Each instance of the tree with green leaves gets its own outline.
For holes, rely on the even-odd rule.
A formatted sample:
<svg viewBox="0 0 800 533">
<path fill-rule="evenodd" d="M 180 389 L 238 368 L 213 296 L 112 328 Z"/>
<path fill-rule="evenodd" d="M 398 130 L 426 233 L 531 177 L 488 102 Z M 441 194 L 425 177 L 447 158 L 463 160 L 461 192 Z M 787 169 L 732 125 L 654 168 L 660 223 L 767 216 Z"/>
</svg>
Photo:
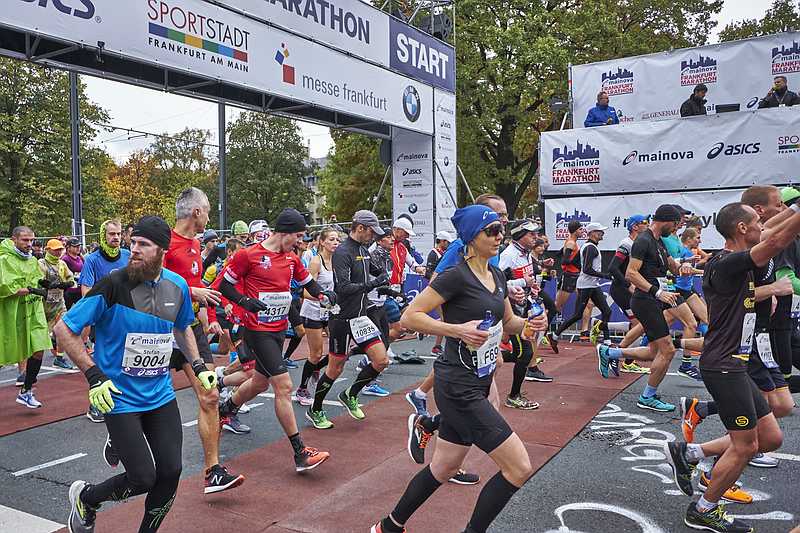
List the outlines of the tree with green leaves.
<svg viewBox="0 0 800 533">
<path fill-rule="evenodd" d="M 720 41 L 724 42 L 796 30 L 800 29 L 800 2 L 788 0 L 774 0 L 771 6 L 760 20 L 754 19 L 748 19 L 730 23 L 719 34 Z"/>
<path fill-rule="evenodd" d="M 245 112 L 227 126 L 227 151 L 228 217 L 232 220 L 241 219 L 245 220 L 264 219 L 272 223 L 283 208 L 291 207 L 303 212 L 312 196 L 301 179 L 309 173 L 307 165 L 308 153 L 295 123 L 285 118 L 250 112 Z"/>
<path fill-rule="evenodd" d="M 16 60 L 0 58 L 0 206 L 0 227 L 10 230 L 17 225 L 30 225 L 39 235 L 69 234 L 71 226 L 71 157 L 68 74 L 63 72 Z M 79 84 L 79 91 L 81 160 L 84 167 L 92 170 L 103 167 L 104 156 L 99 150 L 89 149 L 89 142 L 94 138 L 97 129 L 94 122 L 107 120 L 107 113 L 86 98 L 83 85 Z"/>
<path fill-rule="evenodd" d="M 339 220 L 349 220 L 353 213 L 360 209 L 371 208 L 377 194 L 386 169 L 379 157 L 380 141 L 363 135 L 339 130 L 330 130 L 335 144 L 329 155 L 327 165 L 320 173 L 320 190 L 326 196 L 324 215 L 336 214 Z M 387 179 L 387 183 L 376 209 L 379 218 L 391 218 L 391 182 Z"/>
</svg>

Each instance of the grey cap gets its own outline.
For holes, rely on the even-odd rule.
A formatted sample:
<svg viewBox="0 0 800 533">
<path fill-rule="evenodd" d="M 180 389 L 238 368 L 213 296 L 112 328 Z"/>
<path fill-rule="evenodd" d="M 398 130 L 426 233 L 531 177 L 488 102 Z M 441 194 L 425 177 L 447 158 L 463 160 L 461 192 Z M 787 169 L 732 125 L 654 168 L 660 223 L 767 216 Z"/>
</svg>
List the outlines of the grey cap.
<svg viewBox="0 0 800 533">
<path fill-rule="evenodd" d="M 202 240 L 203 244 L 204 244 L 212 240 L 218 240 L 219 238 L 217 232 L 212 229 L 208 229 L 203 233 Z"/>
<path fill-rule="evenodd" d="M 375 234 L 382 237 L 385 233 L 384 230 L 380 227 L 377 215 L 373 212 L 368 210 L 359 210 L 354 215 L 352 221 L 372 229 Z"/>
</svg>

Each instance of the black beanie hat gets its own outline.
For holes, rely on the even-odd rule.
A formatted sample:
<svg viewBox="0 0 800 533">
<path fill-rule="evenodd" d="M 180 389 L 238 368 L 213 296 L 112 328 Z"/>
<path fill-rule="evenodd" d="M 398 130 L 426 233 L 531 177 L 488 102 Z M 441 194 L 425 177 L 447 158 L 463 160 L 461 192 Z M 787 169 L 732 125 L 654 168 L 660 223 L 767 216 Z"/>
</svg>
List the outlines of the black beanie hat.
<svg viewBox="0 0 800 533">
<path fill-rule="evenodd" d="M 148 239 L 158 246 L 164 249 L 168 249 L 171 241 L 171 231 L 169 226 L 162 218 L 157 216 L 148 215 L 141 218 L 134 227 L 131 234 L 132 237 L 143 237 Z"/>
<path fill-rule="evenodd" d="M 296 233 L 305 231 L 307 226 L 305 219 L 301 213 L 295 209 L 291 208 L 285 208 L 278 216 L 275 223 L 275 233 Z"/>
</svg>

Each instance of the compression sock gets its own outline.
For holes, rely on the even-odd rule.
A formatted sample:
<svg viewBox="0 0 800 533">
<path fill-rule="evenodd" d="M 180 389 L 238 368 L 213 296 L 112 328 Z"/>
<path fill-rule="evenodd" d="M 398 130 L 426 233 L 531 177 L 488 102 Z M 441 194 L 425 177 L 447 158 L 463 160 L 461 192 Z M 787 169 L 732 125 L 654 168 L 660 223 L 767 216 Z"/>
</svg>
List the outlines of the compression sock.
<svg viewBox="0 0 800 533">
<path fill-rule="evenodd" d="M 430 466 L 426 466 L 414 476 L 394 509 L 391 513 L 391 517 L 386 517 L 383 522 L 384 524 L 391 523 L 393 526 L 405 524 L 417 509 L 442 485 L 433 477 Z M 396 531 L 399 529 L 395 529 L 391 531 Z"/>
<path fill-rule="evenodd" d="M 636 361 L 633 359 L 626 358 L 624 361 L 625 366 L 626 365 L 630 365 L 634 363 Z"/>
<path fill-rule="evenodd" d="M 608 358 L 611 359 L 618 359 L 622 358 L 623 353 L 621 348 L 608 348 L 607 353 Z"/>
<path fill-rule="evenodd" d="M 305 447 L 299 432 L 293 435 L 288 437 L 292 446 L 295 456 L 301 453 Z"/>
<path fill-rule="evenodd" d="M 687 354 L 686 350 L 681 349 L 683 350 L 680 350 L 681 354 L 681 366 L 691 366 L 692 364 L 692 358 L 691 356 Z"/>
<path fill-rule="evenodd" d="M 335 381 L 335 379 L 331 378 L 325 372 L 320 378 L 314 393 L 314 402 L 311 409 L 316 412 L 321 411 L 324 399 Z"/>
<path fill-rule="evenodd" d="M 477 501 L 471 518 L 467 527 L 467 531 L 473 531 L 477 533 L 484 533 L 495 518 L 505 506 L 510 499 L 519 489 L 504 478 L 501 472 L 497 472 L 486 484 L 481 491 Z"/>
<path fill-rule="evenodd" d="M 700 401 L 694 409 L 701 418 L 706 418 L 711 415 L 718 414 L 718 410 L 717 405 L 715 401 Z"/>
<path fill-rule="evenodd" d="M 644 389 L 642 393 L 642 397 L 647 398 L 649 398 L 655 396 L 657 392 L 657 387 L 654 387 L 648 384 L 647 384 Z"/>
<path fill-rule="evenodd" d="M 440 415 L 438 414 L 432 417 L 427 417 L 423 416 L 420 420 L 420 423 L 425 431 L 428 433 L 434 433 L 439 428 L 440 422 Z"/>
<path fill-rule="evenodd" d="M 309 358 L 304 362 L 301 379 L 299 387 L 304 389 L 307 387 L 308 381 L 315 370 L 317 370 L 317 364 L 312 363 Z"/>
<path fill-rule="evenodd" d="M 356 397 L 362 389 L 380 375 L 380 372 L 373 367 L 372 364 L 368 364 L 361 370 L 353 383 L 348 389 L 346 394 L 351 397 Z"/>
<path fill-rule="evenodd" d="M 791 394 L 800 393 L 800 375 L 796 376 L 792 375 L 787 380 Z"/>
<path fill-rule="evenodd" d="M 697 510 L 703 513 L 710 511 L 714 509 L 719 505 L 716 503 L 710 502 L 703 497 L 705 496 L 701 496 L 696 505 Z"/>
<path fill-rule="evenodd" d="M 284 359 L 289 359 L 294 352 L 302 341 L 302 337 L 296 335 L 291 338 L 287 347 L 286 351 L 283 356 Z"/>
<path fill-rule="evenodd" d="M 35 357 L 30 357 L 27 362 L 25 377 L 24 383 L 22 387 L 23 391 L 30 391 L 33 385 L 37 378 L 39 372 L 42 365 L 42 359 Z"/>
<path fill-rule="evenodd" d="M 527 366 L 530 361 L 525 361 L 522 359 L 518 359 L 514 362 L 512 383 L 510 391 L 509 397 L 517 397 L 520 393 L 521 387 L 526 375 L 528 368 Z"/>
<path fill-rule="evenodd" d="M 704 453 L 700 444 L 688 443 L 686 451 L 686 456 L 691 462 L 695 463 L 706 457 Z"/>
</svg>

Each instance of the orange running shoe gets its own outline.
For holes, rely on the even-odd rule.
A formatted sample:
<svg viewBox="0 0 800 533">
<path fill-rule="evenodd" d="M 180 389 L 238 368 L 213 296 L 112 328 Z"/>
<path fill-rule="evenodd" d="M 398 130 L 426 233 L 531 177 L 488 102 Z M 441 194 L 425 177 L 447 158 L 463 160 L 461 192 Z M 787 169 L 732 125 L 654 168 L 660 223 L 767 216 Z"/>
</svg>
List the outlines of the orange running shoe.
<svg viewBox="0 0 800 533">
<path fill-rule="evenodd" d="M 722 497 L 723 499 L 733 503 L 749 504 L 753 502 L 753 496 L 741 488 L 741 484 L 737 481 L 733 486 L 726 490 Z M 706 491 L 711 481 L 706 472 L 702 471 L 700 477 L 698 484 L 699 487 L 702 491 Z"/>
<path fill-rule="evenodd" d="M 315 448 L 305 446 L 301 452 L 295 455 L 296 472 L 302 472 L 316 468 L 318 466 L 330 458 L 330 452 L 320 451 Z"/>
<path fill-rule="evenodd" d="M 371 527 L 370 532 L 371 533 L 385 533 L 385 529 L 384 531 L 382 527 L 382 522 L 377 523 Z M 404 528 L 403 527 L 402 532 L 402 533 L 406 533 L 406 529 Z"/>
<path fill-rule="evenodd" d="M 696 411 L 696 407 L 700 401 L 696 398 L 681 397 L 680 402 L 682 417 L 681 428 L 685 442 L 690 443 L 694 443 L 694 432 L 699 424 L 702 423 L 703 419 Z"/>
</svg>

